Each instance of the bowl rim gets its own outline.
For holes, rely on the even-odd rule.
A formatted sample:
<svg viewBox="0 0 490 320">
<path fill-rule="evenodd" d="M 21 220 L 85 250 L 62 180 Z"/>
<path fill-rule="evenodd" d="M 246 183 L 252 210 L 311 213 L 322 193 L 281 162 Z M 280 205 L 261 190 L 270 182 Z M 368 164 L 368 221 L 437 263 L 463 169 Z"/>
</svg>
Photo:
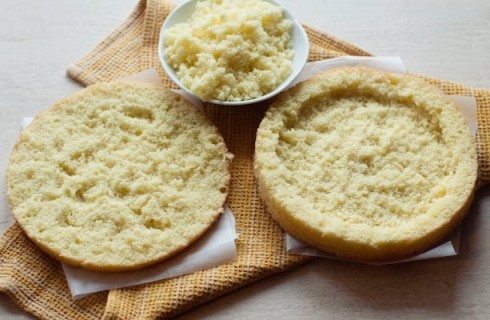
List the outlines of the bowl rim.
<svg viewBox="0 0 490 320">
<path fill-rule="evenodd" d="M 160 63 L 167 75 L 180 89 L 204 102 L 218 105 L 235 106 L 247 105 L 257 103 L 273 97 L 285 90 L 299 75 L 305 67 L 308 60 L 310 46 L 308 37 L 302 25 L 291 13 L 286 7 L 276 0 L 262 0 L 264 1 L 272 3 L 280 7 L 283 11 L 285 18 L 289 19 L 293 24 L 292 31 L 295 27 L 299 32 L 300 36 L 303 40 L 304 45 L 302 49 L 307 54 L 304 54 L 304 58 L 300 60 L 300 68 L 293 68 L 291 72 L 275 89 L 260 97 L 252 99 L 239 101 L 225 101 L 212 99 L 208 100 L 203 100 L 181 83 L 174 70 L 166 61 L 163 50 L 163 32 L 168 26 L 173 17 L 179 10 L 193 2 L 204 1 L 206 0 L 187 0 L 179 5 L 169 13 L 162 25 L 160 31 L 158 45 L 158 55 Z"/>
</svg>

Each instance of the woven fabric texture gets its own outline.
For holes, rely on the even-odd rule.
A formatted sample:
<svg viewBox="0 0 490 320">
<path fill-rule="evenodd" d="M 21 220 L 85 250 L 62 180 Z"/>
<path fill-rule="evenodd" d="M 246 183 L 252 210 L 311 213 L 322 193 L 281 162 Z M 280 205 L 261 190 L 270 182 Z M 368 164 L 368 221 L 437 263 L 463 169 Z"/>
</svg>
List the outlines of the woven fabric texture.
<svg viewBox="0 0 490 320">
<path fill-rule="evenodd" d="M 207 115 L 219 128 L 230 150 L 235 156 L 232 167 L 232 180 L 229 197 L 227 202 L 237 220 L 237 231 L 240 235 L 236 242 L 238 250 L 238 258 L 235 262 L 184 276 L 143 285 L 90 295 L 80 300 L 72 300 L 60 264 L 47 256 L 28 240 L 18 225 L 14 223 L 0 239 L 0 291 L 9 295 L 20 307 L 42 319 L 143 319 L 168 318 L 262 278 L 307 263 L 311 258 L 285 254 L 284 232 L 270 218 L 259 198 L 255 186 L 253 174 L 253 155 L 256 130 L 267 107 L 267 102 L 255 106 L 226 108 L 208 104 L 204 107 Z M 86 85 L 121 78 L 152 67 L 156 68 L 167 87 L 175 86 L 166 76 L 158 61 L 157 48 L 160 26 L 174 5 L 164 0 L 141 0 L 126 21 L 86 56 L 70 66 L 67 72 L 70 77 Z M 449 94 L 475 96 L 478 103 L 479 130 L 478 135 L 480 163 L 480 179 L 482 184 L 490 180 L 490 92 L 430 78 L 425 78 Z M 309 60 L 314 61 L 346 55 L 359 55 L 366 56 L 370 54 L 350 44 L 307 26 L 305 26 L 311 44 Z"/>
</svg>

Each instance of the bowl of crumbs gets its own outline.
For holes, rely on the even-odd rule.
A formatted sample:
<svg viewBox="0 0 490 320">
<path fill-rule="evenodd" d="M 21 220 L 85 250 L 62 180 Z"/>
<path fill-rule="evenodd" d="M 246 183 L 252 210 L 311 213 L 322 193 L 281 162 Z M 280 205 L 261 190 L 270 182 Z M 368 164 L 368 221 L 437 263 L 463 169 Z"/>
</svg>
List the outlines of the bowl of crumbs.
<svg viewBox="0 0 490 320">
<path fill-rule="evenodd" d="M 170 13 L 161 27 L 158 51 L 160 61 L 169 78 L 183 90 L 203 101 L 221 105 L 246 105 L 262 101 L 272 97 L 285 89 L 301 72 L 307 61 L 309 50 L 308 38 L 301 24 L 292 16 L 290 12 L 277 2 L 270 0 L 191 0 L 182 4 Z"/>
</svg>

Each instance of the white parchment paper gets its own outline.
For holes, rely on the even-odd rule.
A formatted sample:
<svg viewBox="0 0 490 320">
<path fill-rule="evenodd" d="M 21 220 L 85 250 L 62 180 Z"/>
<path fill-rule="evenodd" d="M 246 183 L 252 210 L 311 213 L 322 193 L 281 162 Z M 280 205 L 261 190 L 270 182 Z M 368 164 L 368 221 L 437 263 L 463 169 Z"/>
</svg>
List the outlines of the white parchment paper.
<svg viewBox="0 0 490 320">
<path fill-rule="evenodd" d="M 331 59 L 323 61 L 308 63 L 304 70 L 291 86 L 308 79 L 314 75 L 320 72 L 344 66 L 364 66 L 378 69 L 389 72 L 402 73 L 406 73 L 405 65 L 400 57 L 340 57 L 342 58 Z M 421 254 L 411 258 L 402 260 L 389 262 L 390 264 L 452 256 L 457 255 L 459 250 L 460 234 L 459 228 L 449 236 L 446 239 L 441 245 Z M 463 114 L 474 135 L 476 135 L 478 123 L 477 122 L 477 104 L 474 97 L 449 95 L 448 98 L 454 102 L 457 107 Z M 286 251 L 291 254 L 313 256 L 335 259 L 339 258 L 312 247 L 286 233 Z M 383 265 L 388 263 L 379 263 Z"/>
<path fill-rule="evenodd" d="M 341 67 L 345 67 L 364 66 L 379 69 L 387 72 L 402 73 L 406 73 L 407 71 L 401 58 L 396 56 L 378 57 L 369 57 L 347 56 L 342 57 L 307 63 L 305 67 L 298 77 L 288 86 L 291 87 L 310 78 L 320 72 Z"/>
<path fill-rule="evenodd" d="M 235 220 L 228 207 L 225 206 L 225 211 L 211 229 L 209 230 L 196 242 L 179 254 L 153 266 L 138 270 L 118 273 L 96 272 L 87 270 L 62 263 L 63 268 L 72 296 L 76 299 L 80 298 L 90 293 L 131 286 L 179 276 L 191 273 L 234 261 L 238 257 L 234 240 L 238 237 L 235 231 Z"/>
</svg>

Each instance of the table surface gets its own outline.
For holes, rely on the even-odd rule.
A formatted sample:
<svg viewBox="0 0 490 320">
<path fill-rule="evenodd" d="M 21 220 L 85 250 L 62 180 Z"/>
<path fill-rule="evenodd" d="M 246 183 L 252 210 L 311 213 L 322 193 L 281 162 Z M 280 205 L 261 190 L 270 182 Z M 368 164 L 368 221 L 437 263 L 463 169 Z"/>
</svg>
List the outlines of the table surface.
<svg viewBox="0 0 490 320">
<path fill-rule="evenodd" d="M 490 190 L 480 190 L 470 213 L 464 222 L 460 256 L 398 265 L 378 267 L 328 260 L 317 260 L 294 270 L 262 280 L 184 314 L 178 319 L 256 319 L 304 319 L 348 319 L 361 317 L 373 319 L 456 318 L 483 319 L 490 310 L 490 218 Z M 410 71 L 490 89 L 490 1 L 441 1 L 431 0 L 395 1 L 385 0 L 371 1 L 282 0 L 284 4 L 303 22 L 351 42 L 376 55 L 400 55 Z M 33 115 L 62 97 L 82 87 L 64 74 L 67 66 L 81 57 L 96 45 L 126 17 L 137 0 L 74 1 L 58 0 L 1 0 L 0 21 L 0 155 L 0 174 L 3 180 L 9 155 L 19 131 L 21 118 Z M 0 294 L 0 319 L 31 319 L 11 301 L 7 296 Z M 0 183 L 0 233 L 11 223 L 5 197 L 5 183 Z"/>
</svg>

